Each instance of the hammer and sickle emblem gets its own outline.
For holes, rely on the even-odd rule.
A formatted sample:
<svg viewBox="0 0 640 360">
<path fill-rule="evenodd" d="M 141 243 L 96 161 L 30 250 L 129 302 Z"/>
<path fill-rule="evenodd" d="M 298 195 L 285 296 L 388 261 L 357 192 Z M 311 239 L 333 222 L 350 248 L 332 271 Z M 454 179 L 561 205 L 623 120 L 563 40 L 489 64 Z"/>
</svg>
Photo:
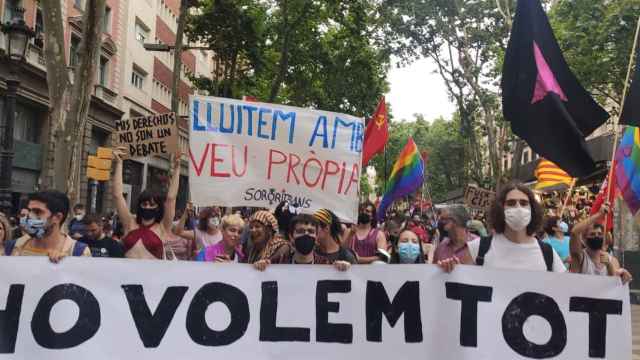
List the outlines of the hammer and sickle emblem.
<svg viewBox="0 0 640 360">
<path fill-rule="evenodd" d="M 375 123 L 379 130 L 384 124 L 385 120 L 385 118 L 383 114 L 382 114 L 381 114 L 377 116 L 376 121 Z"/>
</svg>

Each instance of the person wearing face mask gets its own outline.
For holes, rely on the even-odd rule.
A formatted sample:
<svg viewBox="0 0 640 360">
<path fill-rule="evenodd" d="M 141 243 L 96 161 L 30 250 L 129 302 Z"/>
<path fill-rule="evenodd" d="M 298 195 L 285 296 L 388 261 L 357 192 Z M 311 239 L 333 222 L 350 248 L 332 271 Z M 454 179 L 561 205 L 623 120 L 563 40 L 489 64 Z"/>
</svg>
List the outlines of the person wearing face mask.
<svg viewBox="0 0 640 360">
<path fill-rule="evenodd" d="M 68 232 L 74 240 L 79 240 L 87 234 L 85 223 L 84 225 L 83 219 L 86 213 L 84 205 L 79 203 L 74 206 L 73 209 L 74 217 L 70 221 L 68 227 Z"/>
<path fill-rule="evenodd" d="M 318 223 L 317 245 L 314 251 L 314 264 L 331 264 L 339 270 L 344 271 L 348 270 L 351 264 L 357 264 L 357 258 L 355 253 L 351 250 L 342 246 L 340 241 L 341 225 L 340 221 L 336 215 L 331 211 L 327 209 L 320 209 L 315 212 L 313 216 Z"/>
<path fill-rule="evenodd" d="M 173 171 L 166 196 L 155 191 L 145 190 L 138 197 L 135 216 L 130 213 L 127 203 L 123 195 L 124 191 L 123 184 L 123 164 L 122 157 L 125 153 L 126 148 L 118 148 L 113 151 L 115 166 L 112 191 L 118 215 L 125 234 L 122 240 L 127 258 L 148 259 L 166 259 L 165 244 L 172 232 L 176 201 L 178 191 L 181 160 L 180 152 L 174 155 Z"/>
<path fill-rule="evenodd" d="M 568 234 L 569 230 L 568 224 L 563 221 L 557 216 L 551 216 L 545 221 L 544 231 L 547 236 L 543 241 L 552 246 L 566 265 L 568 264 L 569 256 L 569 237 L 565 235 Z"/>
<path fill-rule="evenodd" d="M 387 220 L 385 224 L 385 235 L 388 240 L 387 244 L 387 250 L 391 252 L 393 248 L 397 246 L 398 241 L 401 229 L 400 224 L 393 220 Z"/>
<path fill-rule="evenodd" d="M 254 264 L 258 262 L 279 264 L 289 262 L 289 257 L 291 249 L 288 241 L 281 237 L 278 231 L 278 223 L 274 215 L 268 211 L 264 210 L 256 211 L 250 218 L 249 222 L 250 242 L 246 244 L 245 252 L 247 255 L 247 263 Z"/>
<path fill-rule="evenodd" d="M 288 225 L 289 229 L 287 236 L 292 249 L 288 259 L 287 263 L 292 264 L 310 265 L 314 264 L 314 248 L 316 244 L 318 229 L 318 223 L 313 216 L 306 214 L 301 214 L 289 219 Z M 254 264 L 254 268 L 260 271 L 264 271 L 272 263 L 267 261 L 259 261 Z"/>
<path fill-rule="evenodd" d="M 417 234 L 408 229 L 404 229 L 399 234 L 398 240 L 391 253 L 391 264 L 425 264 L 425 258 L 422 246 L 422 242 Z"/>
<path fill-rule="evenodd" d="M 603 276 L 620 276 L 623 282 L 626 283 L 632 280 L 631 274 L 625 269 L 620 267 L 619 261 L 613 256 L 607 253 L 605 249 L 604 238 L 604 227 L 600 223 L 605 219 L 609 209 L 609 204 L 607 203 L 600 208 L 600 211 L 574 227 L 571 233 L 570 243 L 571 261 L 570 271 L 574 273 Z"/>
<path fill-rule="evenodd" d="M 469 251 L 468 242 L 478 238 L 470 233 L 467 226 L 471 219 L 469 214 L 463 206 L 456 205 L 449 208 L 441 214 L 440 220 L 443 224 L 443 230 L 449 235 L 439 243 L 434 252 L 432 262 L 437 263 L 442 260 L 455 257 L 459 259 L 462 264 L 474 264 Z"/>
<path fill-rule="evenodd" d="M 474 240 L 468 243 L 470 255 L 476 265 L 497 269 L 512 269 L 542 271 L 565 272 L 566 269 L 558 255 L 550 245 L 537 240 L 534 236 L 542 224 L 543 209 L 530 189 L 521 183 L 510 183 L 503 186 L 497 194 L 489 210 L 489 221 L 495 232 L 493 236 Z M 461 262 L 459 258 L 453 257 L 438 262 L 439 266 L 446 272 L 451 272 L 455 266 Z"/>
<path fill-rule="evenodd" d="M 245 225 L 245 224 L 241 216 L 237 214 L 223 216 L 221 224 L 222 230 L 223 240 L 213 245 L 207 247 L 201 251 L 196 258 L 197 261 L 224 263 L 230 262 L 239 263 L 245 262 L 245 256 L 240 239 L 241 233 Z"/>
<path fill-rule="evenodd" d="M 62 227 L 69 212 L 69 198 L 64 194 L 57 191 L 42 191 L 30 195 L 28 199 L 28 207 L 29 213 L 28 217 L 21 219 L 21 224 L 24 230 L 25 235 L 15 240 L 8 241 L 4 245 L 4 252 L 6 256 L 48 256 L 52 262 L 57 262 L 65 256 L 83 256 L 90 257 L 91 253 L 89 248 L 86 244 L 79 242 L 62 232 Z"/>
<path fill-rule="evenodd" d="M 195 241 L 195 252 L 197 253 L 208 246 L 216 244 L 222 240 L 223 236 L 220 228 L 221 222 L 220 209 L 216 207 L 208 207 L 203 209 L 199 212 L 197 226 L 192 230 L 185 229 L 185 225 L 190 218 L 194 217 L 193 205 L 189 202 L 174 230 L 175 234 L 190 241 Z"/>
<path fill-rule="evenodd" d="M 347 238 L 347 246 L 357 254 L 359 264 L 368 264 L 379 259 L 376 253 L 378 249 L 387 249 L 387 242 L 384 233 L 375 227 L 375 222 L 376 214 L 375 207 L 370 203 L 365 203 L 360 208 L 357 225 Z"/>
</svg>

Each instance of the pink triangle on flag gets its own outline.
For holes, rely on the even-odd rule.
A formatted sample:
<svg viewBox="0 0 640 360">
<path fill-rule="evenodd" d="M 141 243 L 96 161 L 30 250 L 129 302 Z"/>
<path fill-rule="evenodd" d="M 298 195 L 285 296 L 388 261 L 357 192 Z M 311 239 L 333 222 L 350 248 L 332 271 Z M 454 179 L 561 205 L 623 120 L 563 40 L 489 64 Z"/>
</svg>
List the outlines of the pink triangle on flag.
<svg viewBox="0 0 640 360">
<path fill-rule="evenodd" d="M 533 104 L 544 99 L 549 92 L 554 92 L 564 101 L 569 101 L 563 91 L 546 61 L 537 43 L 533 42 L 534 55 L 538 72 L 534 94 L 530 104 Z"/>
</svg>

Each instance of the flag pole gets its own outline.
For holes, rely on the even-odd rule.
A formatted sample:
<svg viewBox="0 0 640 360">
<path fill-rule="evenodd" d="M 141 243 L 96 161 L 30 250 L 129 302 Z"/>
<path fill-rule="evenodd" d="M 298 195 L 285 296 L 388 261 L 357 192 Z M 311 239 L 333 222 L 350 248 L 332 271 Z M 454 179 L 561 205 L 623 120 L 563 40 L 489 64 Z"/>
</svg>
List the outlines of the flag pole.
<svg viewBox="0 0 640 360">
<path fill-rule="evenodd" d="M 634 56 L 636 52 L 640 30 L 640 16 L 638 20 L 634 38 L 631 53 L 630 52 L 628 67 L 623 91 L 620 111 L 616 117 L 613 125 L 614 135 L 614 141 L 612 146 L 611 167 L 609 170 L 608 176 L 605 181 L 609 180 L 605 199 L 605 203 L 609 201 L 612 188 L 610 180 L 611 180 L 614 169 L 613 163 L 614 164 L 619 138 L 619 133 L 618 129 L 620 117 L 625 104 L 627 94 L 634 60 Z"/>
<path fill-rule="evenodd" d="M 564 214 L 568 201 L 571 197 L 577 180 L 576 178 L 573 178 L 571 185 L 568 191 L 568 193 L 563 203 L 560 214 L 558 216 L 560 219 L 561 221 Z"/>
</svg>

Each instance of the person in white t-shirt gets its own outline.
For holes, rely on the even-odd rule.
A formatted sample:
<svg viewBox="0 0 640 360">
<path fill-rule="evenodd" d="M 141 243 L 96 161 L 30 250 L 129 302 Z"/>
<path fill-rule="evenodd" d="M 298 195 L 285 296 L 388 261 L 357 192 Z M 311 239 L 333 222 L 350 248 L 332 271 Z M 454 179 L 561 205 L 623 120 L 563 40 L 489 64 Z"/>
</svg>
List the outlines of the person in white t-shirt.
<svg viewBox="0 0 640 360">
<path fill-rule="evenodd" d="M 551 246 L 538 240 L 534 236 L 541 226 L 543 217 L 543 211 L 541 206 L 530 189 L 521 183 L 510 183 L 502 187 L 491 206 L 489 213 L 489 221 L 494 231 L 494 236 L 477 239 L 468 243 L 469 251 L 476 265 L 497 269 L 511 269 L 562 272 L 566 271 L 561 259 Z M 439 266 L 446 272 L 451 272 L 456 265 L 460 263 L 460 259 L 453 257 L 438 262 Z"/>
</svg>

